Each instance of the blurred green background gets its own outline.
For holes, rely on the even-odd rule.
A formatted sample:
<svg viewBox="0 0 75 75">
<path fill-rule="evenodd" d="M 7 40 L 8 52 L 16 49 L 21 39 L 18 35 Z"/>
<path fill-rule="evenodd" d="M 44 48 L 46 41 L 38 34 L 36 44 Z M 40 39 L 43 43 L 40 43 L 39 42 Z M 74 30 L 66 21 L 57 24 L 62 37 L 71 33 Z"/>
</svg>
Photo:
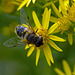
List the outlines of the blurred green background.
<svg viewBox="0 0 75 75">
<path fill-rule="evenodd" d="M 64 43 L 55 42 L 62 50 L 63 48 L 63 52 L 59 52 L 54 49 L 51 47 L 52 52 L 55 63 L 50 67 L 49 66 L 46 61 L 43 51 L 41 51 L 39 62 L 37 67 L 36 68 L 35 62 L 36 50 L 34 51 L 30 57 L 26 57 L 28 56 L 26 55 L 28 50 L 26 50 L 25 51 L 24 46 L 17 47 L 11 48 L 4 47 L 3 44 L 5 41 L 11 38 L 16 36 L 15 31 L 15 29 L 14 29 L 16 25 L 20 24 L 20 20 L 19 13 L 20 15 L 19 11 L 16 11 L 17 7 L 18 6 L 15 6 L 14 11 L 15 12 L 9 13 L 5 12 L 3 8 L 3 6 L 0 0 L 0 75 L 57 75 L 55 71 L 54 70 L 55 67 L 57 67 L 63 71 L 62 60 L 64 59 L 68 62 L 71 69 L 73 72 L 73 68 L 75 63 L 75 34 L 73 38 L 74 38 L 74 42 L 72 46 L 69 45 L 68 41 L 67 41 Z M 34 5 L 31 3 L 28 8 L 24 7 L 24 8 L 29 16 L 32 24 L 34 27 L 34 23 L 32 17 L 32 13 L 30 13 L 34 10 L 36 13 L 41 23 L 42 15 L 44 8 L 42 8 L 40 7 L 45 4 L 43 3 L 45 2 L 41 1 L 41 6 L 40 3 L 38 2 L 37 1 Z M 59 35 L 61 34 L 57 34 L 58 36 L 63 37 L 67 39 L 67 35 L 61 36 Z M 52 15 L 54 14 L 54 17 L 55 15 L 53 12 L 52 10 Z M 58 6 L 58 3 L 55 4 Z M 51 22 L 50 25 L 52 24 Z"/>
</svg>

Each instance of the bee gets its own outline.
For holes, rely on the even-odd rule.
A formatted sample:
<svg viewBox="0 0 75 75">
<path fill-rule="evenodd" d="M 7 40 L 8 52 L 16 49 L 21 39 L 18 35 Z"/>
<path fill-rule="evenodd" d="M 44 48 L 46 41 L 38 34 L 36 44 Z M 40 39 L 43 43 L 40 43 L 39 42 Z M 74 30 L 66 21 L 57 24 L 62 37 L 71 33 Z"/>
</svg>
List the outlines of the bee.
<svg viewBox="0 0 75 75">
<path fill-rule="evenodd" d="M 40 34 L 39 36 L 36 32 L 38 31 L 34 32 L 34 31 L 31 25 L 30 20 L 26 12 L 22 9 L 20 11 L 20 16 L 21 24 L 25 24 L 29 26 L 27 27 L 25 27 L 21 25 L 16 26 L 15 29 L 15 33 L 16 33 L 18 37 L 12 38 L 6 41 L 3 45 L 7 47 L 14 47 L 22 45 L 31 44 L 33 44 L 37 47 L 41 47 L 39 46 L 43 45 L 43 38 Z"/>
</svg>

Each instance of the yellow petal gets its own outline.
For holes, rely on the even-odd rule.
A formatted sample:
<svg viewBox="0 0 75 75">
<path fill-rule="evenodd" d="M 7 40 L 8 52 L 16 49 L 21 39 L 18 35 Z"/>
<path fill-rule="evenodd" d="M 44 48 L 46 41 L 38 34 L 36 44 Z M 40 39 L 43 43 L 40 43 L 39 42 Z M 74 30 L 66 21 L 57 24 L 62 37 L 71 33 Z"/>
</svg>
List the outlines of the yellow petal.
<svg viewBox="0 0 75 75">
<path fill-rule="evenodd" d="M 54 35 L 51 35 L 48 37 L 52 40 L 61 42 L 65 42 L 66 40 L 63 39 Z"/>
<path fill-rule="evenodd" d="M 35 12 L 33 11 L 32 13 L 33 19 L 37 28 L 41 28 L 41 25 Z"/>
<path fill-rule="evenodd" d="M 65 75 L 60 69 L 56 68 L 54 69 L 57 74 L 60 75 Z"/>
<path fill-rule="evenodd" d="M 25 50 L 31 47 L 33 45 L 29 44 L 28 44 L 25 46 Z"/>
<path fill-rule="evenodd" d="M 46 44 L 46 51 L 48 55 L 48 56 L 52 63 L 54 63 L 53 57 L 51 51 L 50 47 L 48 47 L 50 46 Z"/>
<path fill-rule="evenodd" d="M 62 15 L 61 15 L 56 7 L 52 1 L 51 3 L 52 7 L 55 12 L 59 18 L 62 18 Z"/>
<path fill-rule="evenodd" d="M 44 8 L 51 5 L 51 2 L 49 2 L 47 3 L 42 7 Z"/>
<path fill-rule="evenodd" d="M 74 27 L 74 31 L 75 33 L 75 29 Z"/>
<path fill-rule="evenodd" d="M 71 70 L 68 64 L 64 59 L 63 62 L 62 60 L 64 70 L 66 74 L 67 75 L 72 75 Z"/>
<path fill-rule="evenodd" d="M 18 2 L 22 2 L 24 0 L 15 0 Z"/>
<path fill-rule="evenodd" d="M 59 4 L 59 12 L 61 12 L 61 8 Z"/>
<path fill-rule="evenodd" d="M 48 8 L 45 8 L 43 15 L 42 22 L 43 27 L 44 29 L 48 29 L 49 25 L 49 21 L 51 12 L 51 10 L 50 8 L 48 12 Z"/>
<path fill-rule="evenodd" d="M 64 0 L 59 0 L 59 2 L 60 8 L 63 14 L 63 16 L 65 12 L 66 14 L 67 12 L 67 8 L 66 8 L 69 4 L 69 0 L 66 0 L 62 1 Z M 64 12 L 64 13 L 63 13 L 63 12 Z"/>
<path fill-rule="evenodd" d="M 13 1 L 12 3 L 16 5 L 20 5 L 20 3 L 16 2 Z"/>
<path fill-rule="evenodd" d="M 19 10 L 26 4 L 28 0 L 24 0 L 18 8 L 17 10 Z"/>
<path fill-rule="evenodd" d="M 48 40 L 48 41 L 48 42 L 52 47 L 61 52 L 63 51 L 53 42 L 54 41 Z"/>
<path fill-rule="evenodd" d="M 66 11 L 69 4 L 69 0 L 65 0 L 63 1 L 64 3 Z"/>
<path fill-rule="evenodd" d="M 28 7 L 31 1 L 32 0 L 29 0 L 26 5 L 26 7 Z"/>
<path fill-rule="evenodd" d="M 34 4 L 36 0 L 32 0 L 33 4 Z"/>
<path fill-rule="evenodd" d="M 48 8 L 45 8 L 42 19 L 42 22 L 43 28 L 46 28 L 46 24 L 48 13 Z"/>
<path fill-rule="evenodd" d="M 48 34 L 50 34 L 58 27 L 58 23 L 53 24 L 50 28 L 49 27 Z"/>
<path fill-rule="evenodd" d="M 48 29 L 49 25 L 49 21 L 51 13 L 51 9 L 49 9 L 48 14 L 48 16 L 46 20 L 47 20 L 46 22 L 47 24 L 46 23 L 46 28 L 44 29 Z"/>
<path fill-rule="evenodd" d="M 51 1 L 47 3 L 43 6 L 43 8 L 51 5 L 51 2 Z M 52 2 L 55 3 L 59 0 L 53 0 Z M 46 0 L 48 1 L 50 0 Z"/>
<path fill-rule="evenodd" d="M 73 39 L 72 34 L 68 34 L 68 40 L 70 45 L 74 44 L 73 43 Z"/>
<path fill-rule="evenodd" d="M 51 16 L 50 17 L 50 21 L 54 23 L 58 22 L 60 20 L 58 18 Z"/>
<path fill-rule="evenodd" d="M 28 25 L 24 24 L 22 24 L 24 27 L 29 28 Z"/>
<path fill-rule="evenodd" d="M 75 64 L 74 66 L 73 73 L 71 74 L 75 75 Z"/>
<path fill-rule="evenodd" d="M 29 57 L 32 53 L 34 50 L 34 46 L 30 48 L 27 54 L 27 57 Z"/>
<path fill-rule="evenodd" d="M 49 66 L 51 66 L 50 60 L 48 56 L 47 51 L 46 50 L 48 49 L 43 48 L 46 59 Z"/>
<path fill-rule="evenodd" d="M 40 54 L 40 49 L 37 49 L 36 60 L 36 66 L 37 66 Z"/>
</svg>

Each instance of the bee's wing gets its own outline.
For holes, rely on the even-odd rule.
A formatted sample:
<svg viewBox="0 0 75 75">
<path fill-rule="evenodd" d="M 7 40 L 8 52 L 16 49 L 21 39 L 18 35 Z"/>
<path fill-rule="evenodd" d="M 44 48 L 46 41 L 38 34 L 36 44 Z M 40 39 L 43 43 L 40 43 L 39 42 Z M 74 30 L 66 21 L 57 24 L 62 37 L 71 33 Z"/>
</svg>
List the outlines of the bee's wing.
<svg viewBox="0 0 75 75">
<path fill-rule="evenodd" d="M 23 8 L 21 8 L 20 11 L 20 16 L 21 24 L 25 24 L 29 26 L 30 28 L 31 24 L 29 17 L 26 12 L 25 12 Z"/>
<path fill-rule="evenodd" d="M 14 47 L 22 45 L 26 45 L 25 44 L 19 37 L 16 37 L 12 38 L 3 43 L 4 46 L 9 47 Z"/>
</svg>

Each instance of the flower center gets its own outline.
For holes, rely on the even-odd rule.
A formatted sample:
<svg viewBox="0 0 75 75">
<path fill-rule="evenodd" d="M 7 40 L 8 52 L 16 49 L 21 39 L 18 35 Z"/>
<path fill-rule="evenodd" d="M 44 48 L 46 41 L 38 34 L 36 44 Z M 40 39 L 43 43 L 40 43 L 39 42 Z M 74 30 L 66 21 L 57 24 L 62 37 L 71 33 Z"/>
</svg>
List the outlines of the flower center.
<svg viewBox="0 0 75 75">
<path fill-rule="evenodd" d="M 64 31 L 68 31 L 70 27 L 71 24 L 70 21 L 65 18 L 66 19 L 60 20 L 60 21 L 58 25 L 59 25 L 59 29 L 63 34 Z"/>
<path fill-rule="evenodd" d="M 42 28 L 43 29 L 39 29 L 37 32 L 37 34 L 42 36 L 43 38 L 43 43 L 47 43 L 47 41 L 49 37 L 48 32 L 47 34 L 47 30 Z"/>
</svg>

